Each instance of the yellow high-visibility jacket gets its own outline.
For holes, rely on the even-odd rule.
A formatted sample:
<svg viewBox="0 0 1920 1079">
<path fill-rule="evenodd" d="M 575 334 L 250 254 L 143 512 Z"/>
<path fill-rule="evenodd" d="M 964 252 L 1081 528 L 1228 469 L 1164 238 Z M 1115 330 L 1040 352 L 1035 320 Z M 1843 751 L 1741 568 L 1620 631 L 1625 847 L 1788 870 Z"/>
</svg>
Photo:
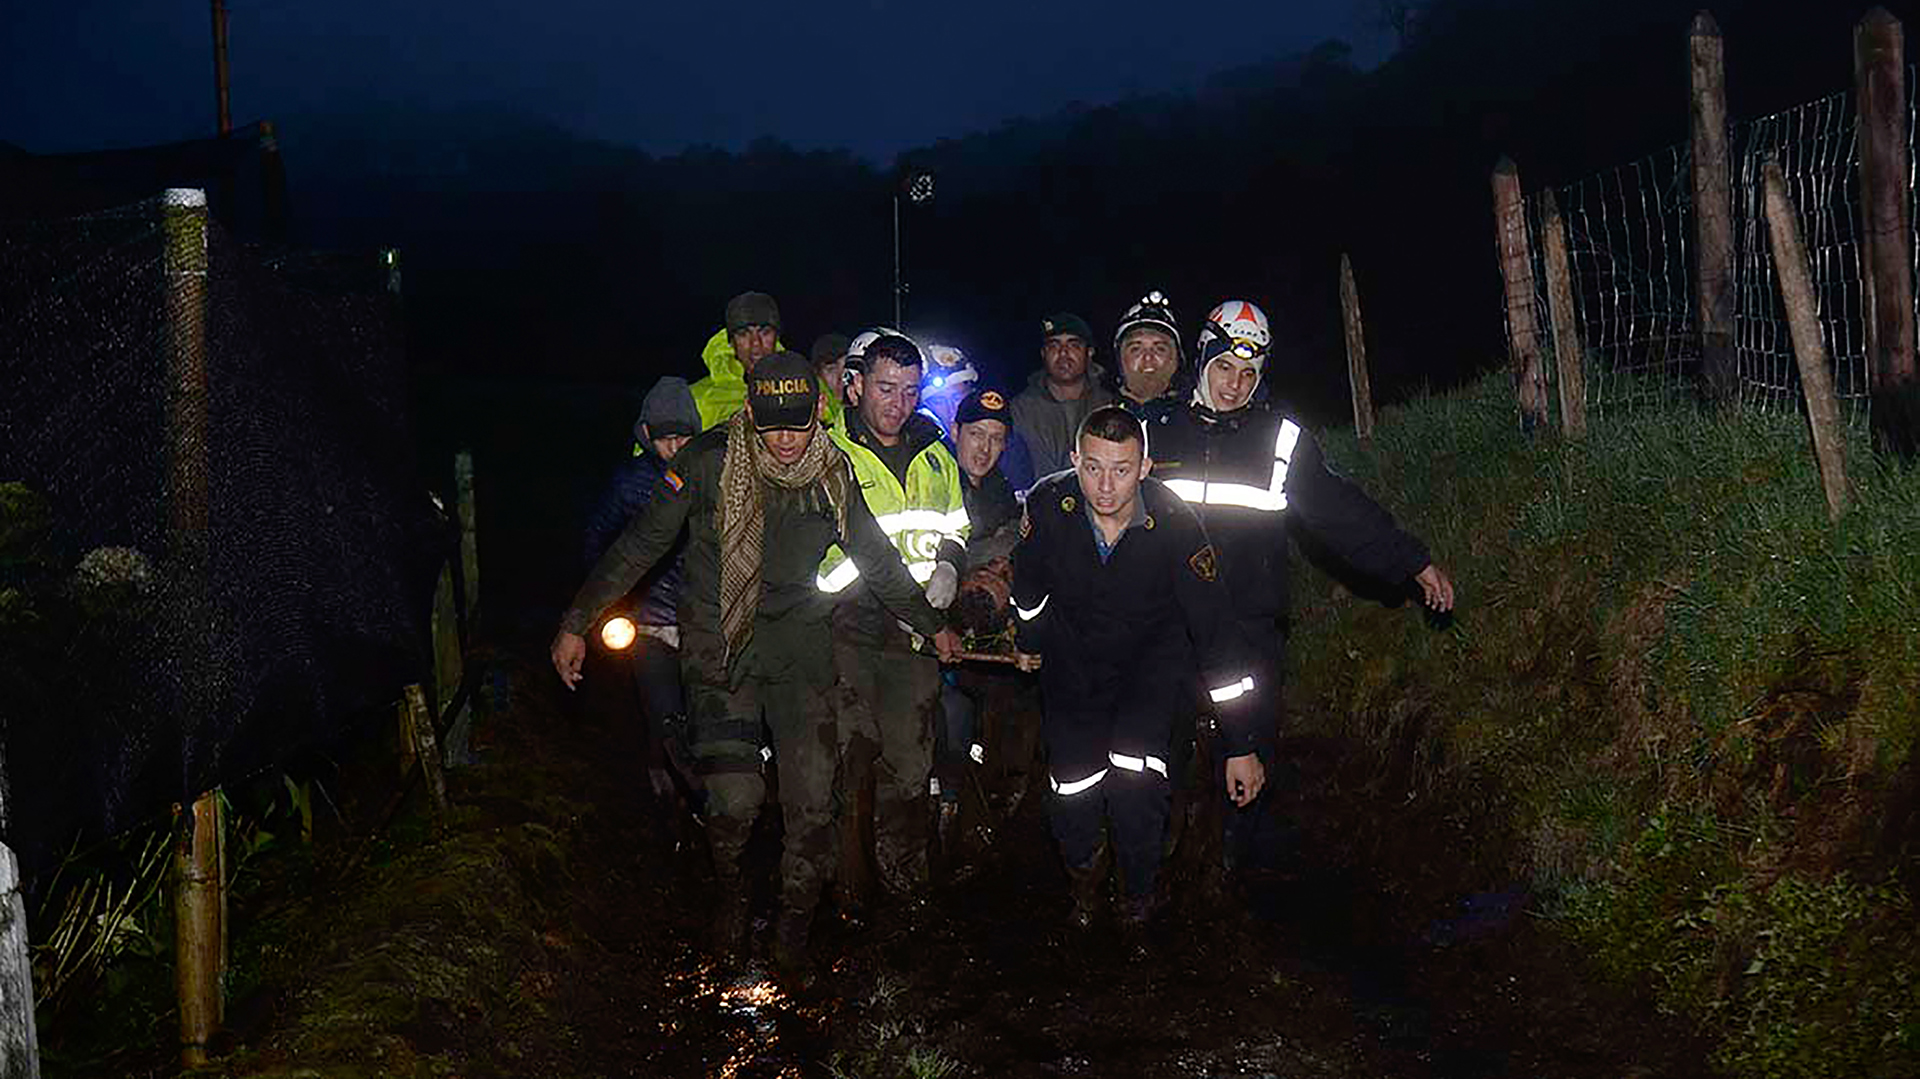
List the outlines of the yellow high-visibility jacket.
<svg viewBox="0 0 1920 1079">
<path fill-rule="evenodd" d="M 846 431 L 847 423 L 834 426 L 829 435 L 848 457 L 868 508 L 896 547 L 914 579 L 925 584 L 939 560 L 943 541 L 964 547 L 969 531 L 959 466 L 940 438 L 937 424 L 919 413 L 911 418 L 901 437 L 926 443 L 911 460 L 904 486 L 877 456 Z M 858 569 L 837 545 L 828 549 L 821 563 L 816 583 L 822 592 L 840 593 L 859 579 Z"/>
<path fill-rule="evenodd" d="M 726 330 L 722 328 L 714 333 L 703 348 L 702 358 L 710 374 L 694 383 L 690 388 L 700 415 L 703 430 L 710 429 L 726 421 L 745 404 L 744 370 L 732 347 Z M 826 420 L 829 426 L 838 427 L 841 419 L 842 405 L 838 387 L 829 387 L 821 381 L 821 392 L 827 403 Z M 776 342 L 776 348 L 785 348 L 784 344 Z"/>
</svg>

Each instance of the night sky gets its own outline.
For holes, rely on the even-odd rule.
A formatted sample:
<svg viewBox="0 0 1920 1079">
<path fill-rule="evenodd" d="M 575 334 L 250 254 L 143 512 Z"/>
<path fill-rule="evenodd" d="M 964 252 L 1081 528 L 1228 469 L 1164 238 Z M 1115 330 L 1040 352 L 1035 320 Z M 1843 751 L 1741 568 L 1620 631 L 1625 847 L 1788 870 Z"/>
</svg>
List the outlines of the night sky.
<svg viewBox="0 0 1920 1079">
<path fill-rule="evenodd" d="M 1203 0 L 1174 4 L 1121 0 L 840 0 L 657 4 L 578 0 L 231 0 L 232 104 L 236 125 L 264 118 L 281 122 L 369 107 L 435 111 L 476 105 L 509 109 L 589 135 L 664 153 L 702 142 L 734 149 L 767 134 L 802 148 L 845 147 L 880 160 L 907 148 L 1059 108 L 1190 86 L 1215 71 L 1301 51 L 1332 36 L 1352 42 L 1362 64 L 1378 58 L 1387 39 L 1367 24 L 1368 0 Z M 213 121 L 209 4 L 203 0 L 21 0 L 8 6 L 0 38 L 0 140 L 40 153 L 157 143 L 210 134 Z"/>
</svg>

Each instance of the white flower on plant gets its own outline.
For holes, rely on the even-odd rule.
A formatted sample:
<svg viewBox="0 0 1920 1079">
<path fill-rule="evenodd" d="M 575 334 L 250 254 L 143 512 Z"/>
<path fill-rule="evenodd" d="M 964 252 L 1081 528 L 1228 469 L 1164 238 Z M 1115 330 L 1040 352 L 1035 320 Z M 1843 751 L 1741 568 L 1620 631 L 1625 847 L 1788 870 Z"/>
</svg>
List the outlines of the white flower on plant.
<svg viewBox="0 0 1920 1079">
<path fill-rule="evenodd" d="M 80 591 L 90 593 L 110 589 L 129 588 L 138 593 L 146 593 L 153 587 L 154 573 L 149 559 L 140 551 L 131 547 L 105 546 L 90 550 L 74 569 L 73 582 Z"/>
</svg>

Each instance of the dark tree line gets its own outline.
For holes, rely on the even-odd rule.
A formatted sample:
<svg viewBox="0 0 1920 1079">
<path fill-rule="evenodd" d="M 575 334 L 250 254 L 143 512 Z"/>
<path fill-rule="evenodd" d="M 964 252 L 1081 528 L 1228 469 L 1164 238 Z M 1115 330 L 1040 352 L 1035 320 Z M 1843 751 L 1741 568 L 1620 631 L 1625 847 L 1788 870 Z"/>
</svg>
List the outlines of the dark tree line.
<svg viewBox="0 0 1920 1079">
<path fill-rule="evenodd" d="M 1033 322 L 1047 309 L 1078 309 L 1101 331 L 1146 287 L 1166 289 L 1190 324 L 1229 294 L 1265 301 L 1276 323 L 1278 362 L 1299 371 L 1303 406 L 1334 419 L 1345 411 L 1336 273 L 1339 252 L 1352 252 L 1366 307 L 1377 394 L 1390 400 L 1422 385 L 1449 386 L 1496 362 L 1503 351 L 1487 172 L 1502 152 L 1515 156 L 1530 187 L 1569 181 L 1686 139 L 1685 35 L 1698 0 L 1435 0 L 1395 13 L 1403 47 L 1376 70 L 1357 71 L 1341 42 L 1214 77 L 1201 91 L 1080 108 L 931 144 L 902 158 L 939 174 L 937 199 L 906 211 L 910 327 L 962 345 L 1011 383 L 1034 364 Z M 799 152 L 767 139 L 736 153 L 701 148 L 664 158 L 577 138 L 551 126 L 470 113 L 432 120 L 340 116 L 286 131 L 296 222 L 314 243 L 402 247 L 415 357 L 431 371 L 578 375 L 644 382 L 657 373 L 690 371 L 727 295 L 751 286 L 776 293 L 799 348 L 819 332 L 885 320 L 891 313 L 890 193 L 895 173 L 842 152 Z M 1725 0 L 1714 9 L 1727 38 L 1732 115 L 1749 118 L 1849 86 L 1851 25 L 1866 9 L 1830 0 Z"/>
</svg>

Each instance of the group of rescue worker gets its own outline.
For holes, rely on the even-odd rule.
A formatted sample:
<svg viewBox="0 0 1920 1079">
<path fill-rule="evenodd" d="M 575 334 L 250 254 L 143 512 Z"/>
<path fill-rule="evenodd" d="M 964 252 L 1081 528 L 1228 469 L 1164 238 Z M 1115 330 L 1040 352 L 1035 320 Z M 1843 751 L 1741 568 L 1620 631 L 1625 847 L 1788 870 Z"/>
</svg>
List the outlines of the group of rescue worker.
<svg viewBox="0 0 1920 1079">
<path fill-rule="evenodd" d="M 885 327 L 819 338 L 806 357 L 783 347 L 778 304 L 762 292 L 734 296 L 704 354 L 710 375 L 693 384 L 663 377 L 645 397 L 632 451 L 588 523 L 586 580 L 563 615 L 550 658 L 567 687 L 578 685 L 589 634 L 623 597 L 642 703 L 652 730 L 649 781 L 662 798 L 696 787 L 717 883 L 712 946 L 724 956 L 743 950 L 751 922 L 741 857 L 776 767 L 783 842 L 772 959 L 790 973 L 807 969 L 810 928 L 829 882 L 843 911 L 864 905 L 856 870 L 869 856 L 886 897 L 911 907 L 931 888 L 930 847 L 964 848 L 955 820 L 962 788 L 986 792 L 1008 813 L 1045 772 L 1048 816 L 1070 883 L 1069 923 L 1086 930 L 1102 918 L 1112 878 L 1117 926 L 1138 944 L 1147 938 L 1164 896 L 1162 864 L 1185 819 L 1175 800 L 1201 774 L 1224 795 L 1222 868 L 1248 857 L 1275 742 L 1285 643 L 1289 529 L 1299 528 L 1352 570 L 1450 611 L 1454 587 L 1424 547 L 1363 491 L 1328 468 L 1312 435 L 1271 393 L 1265 376 L 1274 341 L 1264 311 L 1249 300 L 1227 300 L 1210 311 L 1188 352 L 1170 302 L 1155 290 L 1126 310 L 1112 338 L 1116 373 L 1101 368 L 1088 322 L 1064 312 L 1040 320 L 1040 368 L 1017 396 L 987 388 L 963 353 Z"/>
</svg>

